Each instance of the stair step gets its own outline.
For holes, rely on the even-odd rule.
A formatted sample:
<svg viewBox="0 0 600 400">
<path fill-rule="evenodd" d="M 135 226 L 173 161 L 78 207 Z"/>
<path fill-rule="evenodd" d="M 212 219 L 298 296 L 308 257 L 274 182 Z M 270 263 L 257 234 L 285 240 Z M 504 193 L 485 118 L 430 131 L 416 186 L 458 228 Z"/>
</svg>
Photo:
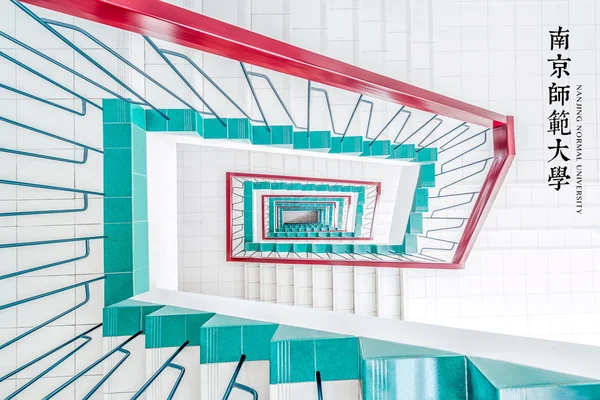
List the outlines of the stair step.
<svg viewBox="0 0 600 400">
<path fill-rule="evenodd" d="M 165 306 L 154 312 L 149 314 L 145 317 L 146 321 L 146 348 L 178 347 L 186 341 L 190 342 L 188 346 L 200 346 L 200 327 L 215 315 L 211 313 L 171 306 Z"/>
<path fill-rule="evenodd" d="M 419 234 L 423 233 L 423 213 L 410 212 L 409 217 L 407 229 L 407 233 L 412 234 Z"/>
<path fill-rule="evenodd" d="M 513 399 L 595 399 L 600 398 L 600 382 L 592 379 L 515 364 L 494 360 L 476 357 L 468 357 L 467 365 L 468 381 L 468 399 L 479 400 L 489 399 L 498 400 L 508 398 Z"/>
<path fill-rule="evenodd" d="M 353 154 L 360 155 L 363 151 L 363 140 L 362 136 L 348 136 L 344 137 L 336 136 L 331 138 L 331 148 L 329 153 L 336 154 Z"/>
<path fill-rule="evenodd" d="M 127 299 L 103 308 L 103 337 L 130 336 L 140 331 L 145 331 L 146 325 L 146 316 L 162 308 L 164 306 L 144 302 L 131 299 Z"/>
<path fill-rule="evenodd" d="M 289 326 L 279 326 L 271 340 L 270 363 L 270 369 L 271 399 L 278 399 L 277 394 L 281 390 L 290 392 L 292 398 L 301 398 L 316 399 L 316 372 L 319 371 L 323 384 L 324 393 L 328 393 L 330 389 L 335 388 L 336 392 L 332 398 L 342 398 L 352 400 L 359 398 L 359 370 L 360 364 L 358 338 L 350 336 Z M 312 383 L 306 386 L 306 382 Z"/>
<path fill-rule="evenodd" d="M 433 163 L 437 161 L 438 161 L 438 149 L 436 148 L 423 148 L 418 150 L 416 154 L 416 159 L 415 161 L 419 163 Z"/>
<path fill-rule="evenodd" d="M 252 127 L 250 139 L 251 143 L 255 145 L 270 145 L 291 147 L 293 140 L 293 128 L 291 125 L 271 126 L 269 127 L 270 133 L 266 126 L 253 125 Z"/>
<path fill-rule="evenodd" d="M 436 183 L 435 174 L 435 163 L 430 163 L 428 164 L 421 164 L 420 167 L 419 174 L 417 182 L 417 187 L 422 188 L 434 188 Z"/>
<path fill-rule="evenodd" d="M 391 144 L 390 140 L 374 140 L 376 141 L 365 140 L 363 143 L 363 152 L 359 155 L 363 157 L 368 157 L 389 158 L 391 154 Z"/>
<path fill-rule="evenodd" d="M 401 344 L 372 339 L 360 338 L 362 395 L 363 400 L 374 400 L 384 398 L 407 398 L 441 400 L 466 400 L 465 367 L 465 357 L 461 355 L 439 350 Z M 417 397 L 405 397 L 410 393 Z"/>
<path fill-rule="evenodd" d="M 404 159 L 408 161 L 413 161 L 416 157 L 416 148 L 414 144 L 403 144 L 401 145 L 392 145 L 391 149 L 391 153 L 388 159 Z"/>
<path fill-rule="evenodd" d="M 300 150 L 304 150 L 321 151 L 328 152 L 331 148 L 332 144 L 331 137 L 331 133 L 328 131 L 311 131 L 308 133 L 305 131 L 294 131 L 293 134 L 293 149 Z"/>
</svg>

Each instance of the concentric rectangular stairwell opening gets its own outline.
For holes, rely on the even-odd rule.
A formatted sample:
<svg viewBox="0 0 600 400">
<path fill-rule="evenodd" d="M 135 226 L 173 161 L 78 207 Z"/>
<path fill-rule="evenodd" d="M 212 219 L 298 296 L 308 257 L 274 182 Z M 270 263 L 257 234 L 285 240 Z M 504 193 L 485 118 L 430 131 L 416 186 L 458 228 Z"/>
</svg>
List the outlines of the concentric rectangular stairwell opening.
<svg viewBox="0 0 600 400">
<path fill-rule="evenodd" d="M 251 180 L 266 180 L 257 176 L 267 173 L 306 179 L 314 186 L 280 188 L 276 186 L 266 188 L 256 187 L 254 206 L 261 218 L 253 222 L 256 242 L 264 246 L 277 246 L 281 257 L 266 262 L 326 264 L 327 253 L 318 253 L 307 260 L 305 251 L 298 257 L 282 250 L 296 244 L 319 246 L 328 251 L 326 245 L 347 246 L 353 243 L 376 244 L 389 243 L 392 217 L 397 213 L 397 194 L 402 192 L 408 199 L 403 203 L 405 218 L 401 230 L 405 232 L 416 183 L 415 165 L 401 162 L 388 163 L 378 159 L 357 160 L 347 156 L 318 154 L 285 150 L 257 151 L 253 148 L 236 143 L 187 138 L 176 134 L 171 136 L 148 133 L 148 210 L 150 222 L 150 273 L 151 287 L 246 298 L 249 292 L 247 276 L 259 261 L 228 259 L 228 206 L 227 173 L 258 175 Z M 346 259 L 338 260 L 338 265 L 365 265 L 369 260 L 353 260 L 347 247 L 338 247 Z M 365 185 L 367 192 L 352 191 L 352 178 L 362 178 L 361 182 L 372 182 L 371 186 Z M 273 224 L 271 233 L 265 219 L 275 221 L 280 216 L 280 225 Z M 338 188 L 315 186 L 329 181 Z M 271 214 L 260 208 L 263 203 L 270 204 Z M 368 210 L 372 211 L 369 224 L 363 216 Z M 365 229 L 355 232 L 356 225 Z M 303 221 L 296 219 L 303 214 Z"/>
<path fill-rule="evenodd" d="M 319 211 L 282 211 L 282 224 L 304 224 L 319 223 Z"/>
</svg>

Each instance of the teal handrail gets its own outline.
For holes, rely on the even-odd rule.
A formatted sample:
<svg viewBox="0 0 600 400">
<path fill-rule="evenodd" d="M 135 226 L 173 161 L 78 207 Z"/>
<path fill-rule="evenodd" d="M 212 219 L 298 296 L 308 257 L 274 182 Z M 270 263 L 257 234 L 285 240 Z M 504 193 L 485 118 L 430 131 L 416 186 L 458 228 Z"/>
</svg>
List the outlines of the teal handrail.
<svg viewBox="0 0 600 400">
<path fill-rule="evenodd" d="M 143 103 L 157 112 L 166 119 L 169 120 L 167 116 L 147 101 L 133 89 L 127 85 L 107 69 L 74 44 L 54 28 L 51 25 L 61 26 L 67 28 L 73 29 L 73 26 L 60 22 L 42 18 L 39 17 L 28 8 L 22 4 L 17 0 L 10 0 L 14 5 L 23 11 L 69 47 L 99 69 L 113 80 L 126 89 L 135 96 L 143 101 Z M 85 102 L 83 102 L 84 108 L 85 110 Z"/>
<path fill-rule="evenodd" d="M 129 356 L 130 352 L 122 348 L 144 332 L 139 331 L 131 336 L 123 342 L 82 370 L 42 399 L 43 400 L 47 400 L 55 396 L 78 379 L 85 374 L 111 356 L 117 352 L 125 353 L 125 357 L 112 368 L 100 381 L 84 398 L 87 399 L 101 386 Z"/>
<path fill-rule="evenodd" d="M 156 45 L 148 36 L 142 36 L 146 41 L 159 55 L 184 83 L 192 92 L 221 124 L 223 126 L 227 126 L 225 122 L 197 91 L 191 84 L 175 66 Z"/>
<path fill-rule="evenodd" d="M 88 207 L 88 196 L 93 195 L 104 196 L 104 193 L 100 192 L 78 189 L 69 188 L 35 183 L 11 180 L 0 179 L 0 184 L 34 188 L 38 189 L 68 192 L 78 194 L 83 194 L 83 206 L 79 208 L 69 209 L 47 210 L 23 211 L 8 212 L 0 213 L 0 217 L 7 217 L 31 215 L 38 215 L 53 214 L 82 212 L 86 211 Z"/>
<path fill-rule="evenodd" d="M 253 396 L 253 400 L 258 400 L 258 394 L 256 390 L 250 387 L 240 383 L 236 382 L 236 381 L 247 355 L 242 354 L 230 381 L 224 393 L 222 400 L 228 400 L 230 395 L 234 388 L 236 388 L 240 390 L 250 394 Z"/>
<path fill-rule="evenodd" d="M 84 342 L 76 347 L 50 366 L 6 397 L 6 400 L 13 399 L 23 391 L 53 370 L 89 343 L 93 339 L 89 334 L 103 325 L 100 323 L 49 351 L 29 362 L 1 377 L 0 378 L 0 382 L 5 380 L 28 368 L 33 365 L 51 355 L 75 342 L 80 339 L 86 340 Z"/>
<path fill-rule="evenodd" d="M 42 265 L 5 274 L 0 276 L 0 280 L 12 278 L 25 274 L 77 261 L 87 258 L 90 253 L 90 249 L 89 242 L 92 240 L 105 239 L 107 236 L 89 236 L 91 237 L 86 237 L 63 239 L 49 240 L 43 241 L 25 242 L 4 244 L 0 244 L 0 249 L 23 247 L 64 243 L 72 242 L 77 243 L 75 242 L 85 241 L 85 254 L 83 255 L 60 261 Z"/>
<path fill-rule="evenodd" d="M 318 400 L 323 400 L 323 394 L 321 376 L 320 371 L 316 371 L 316 375 L 317 391 L 317 396 Z"/>
<path fill-rule="evenodd" d="M 132 396 L 131 400 L 135 400 L 139 398 L 145 391 L 158 377 L 164 370 L 168 367 L 179 370 L 180 372 L 166 400 L 171 400 L 173 397 L 185 373 L 185 369 L 183 366 L 173 363 L 174 358 L 189 344 L 189 341 L 186 341 L 164 362 L 152 376 L 151 378 L 147 380 L 137 392 Z"/>
<path fill-rule="evenodd" d="M 0 345 L 0 350 L 5 348 L 57 320 L 81 307 L 89 302 L 90 294 L 89 285 L 94 282 L 103 280 L 107 277 L 104 275 L 93 279 L 67 286 L 47 292 L 43 293 L 2 305 L 0 305 L 0 311 L 24 304 L 60 293 L 80 287 L 84 285 L 85 291 L 85 299 L 67 310 L 32 328 L 10 340 L 7 341 Z"/>
<path fill-rule="evenodd" d="M 82 161 L 76 160 L 64 159 L 64 158 L 48 156 L 35 153 L 18 152 L 19 151 L 2 148 L 0 151 L 21 155 L 32 156 L 48 159 L 56 161 L 69 162 L 76 164 L 84 164 L 87 160 L 88 151 L 95 152 L 100 154 L 104 154 L 103 150 L 97 149 L 93 147 L 68 139 L 62 137 L 43 130 L 0 116 L 0 121 L 34 132 L 41 135 L 45 136 L 82 148 L 84 152 Z"/>
<path fill-rule="evenodd" d="M 102 111 L 102 106 L 88 99 L 83 96 L 41 73 L 24 63 L 14 58 L 2 51 L 0 51 L 0 56 L 31 73 L 59 88 L 79 99 L 82 103 L 82 114 L 74 110 L 72 112 L 79 115 L 85 115 L 85 111 L 86 107 L 83 105 L 86 103 L 92 105 Z"/>
</svg>

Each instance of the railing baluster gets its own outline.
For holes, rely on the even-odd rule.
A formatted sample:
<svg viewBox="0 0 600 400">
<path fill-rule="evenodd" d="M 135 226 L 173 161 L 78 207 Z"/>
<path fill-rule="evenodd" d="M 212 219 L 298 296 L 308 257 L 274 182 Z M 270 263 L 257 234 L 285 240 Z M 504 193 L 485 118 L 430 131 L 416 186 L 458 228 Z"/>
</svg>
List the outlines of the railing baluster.
<svg viewBox="0 0 600 400">
<path fill-rule="evenodd" d="M 89 285 L 94 282 L 103 280 L 107 277 L 103 275 L 103 276 L 86 281 L 78 283 L 33 296 L 2 305 L 0 305 L 0 311 L 34 301 L 43 298 L 83 286 L 85 289 L 85 299 L 74 306 L 52 318 L 43 322 L 10 340 L 7 341 L 0 345 L 0 350 L 1 350 L 18 341 L 55 321 L 85 305 L 89 301 L 90 297 Z"/>
<path fill-rule="evenodd" d="M 87 210 L 88 206 L 88 195 L 93 195 L 104 196 L 104 193 L 100 192 L 54 186 L 20 181 L 8 180 L 0 179 L 0 184 L 10 185 L 47 190 L 68 192 L 78 194 L 83 194 L 83 199 L 84 205 L 80 208 L 73 209 L 51 210 L 27 211 L 8 212 L 0 213 L 0 217 L 22 216 L 29 215 L 43 215 L 48 214 L 71 213 L 82 212 Z"/>
<path fill-rule="evenodd" d="M 61 41 L 104 73 L 120 85 L 125 88 L 139 99 L 143 100 L 144 104 L 152 108 L 168 120 L 169 118 L 147 101 L 133 89 L 127 85 L 99 63 L 65 37 L 52 26 L 53 25 L 76 30 L 81 32 L 82 30 L 78 29 L 72 25 L 39 17 L 28 8 L 17 0 L 10 0 L 13 4 L 32 18 Z"/>
<path fill-rule="evenodd" d="M 230 381 L 224 393 L 222 400 L 228 400 L 230 395 L 234 388 L 236 388 L 240 390 L 250 394 L 253 396 L 253 400 L 258 400 L 258 394 L 256 390 L 252 388 L 242 384 L 236 382 L 237 379 L 243 364 L 246 358 L 246 354 L 242 354 Z"/>
<path fill-rule="evenodd" d="M 42 400 L 46 400 L 50 399 L 55 396 L 78 379 L 85 374 L 108 358 L 117 351 L 122 352 L 121 349 L 130 342 L 143 333 L 142 331 L 138 331 L 138 332 L 131 336 L 109 352 L 104 355 L 100 358 L 79 372 L 49 394 L 45 396 Z M 113 368 L 110 372 L 111 375 L 117 368 Z M 126 358 L 127 358 L 129 352 L 125 350 Z M 120 366 L 124 360 L 123 360 L 117 364 Z M 95 386 L 93 390 L 94 391 L 98 389 Z M 104 381 L 107 379 L 105 376 Z"/>
<path fill-rule="evenodd" d="M 316 371 L 316 375 L 317 393 L 317 399 L 319 400 L 323 400 L 323 391 L 322 386 L 321 375 L 320 371 Z"/>
<path fill-rule="evenodd" d="M 2 148 L 0 151 L 16 154 L 49 159 L 56 161 L 68 162 L 76 164 L 86 164 L 88 151 L 96 152 L 103 155 L 104 151 L 75 141 L 64 138 L 59 136 L 37 128 L 35 128 L 19 122 L 0 116 L 0 121 L 34 132 L 38 134 L 52 138 L 82 148 L 84 151 L 84 155 L 81 161 L 49 156 L 33 153 L 29 153 Z"/>
<path fill-rule="evenodd" d="M 132 396 L 131 400 L 135 400 L 139 398 L 145 391 L 158 377 L 167 367 L 178 369 L 180 373 L 169 394 L 166 400 L 171 400 L 173 397 L 178 387 L 185 372 L 185 368 L 177 364 L 172 363 L 174 359 L 189 343 L 189 341 L 186 341 L 166 360 L 152 376 L 151 378 L 147 380 L 137 392 Z"/>
<path fill-rule="evenodd" d="M 89 244 L 90 240 L 105 239 L 107 236 L 93 236 L 91 237 L 87 237 L 67 239 L 52 240 L 46 241 L 26 242 L 10 244 L 0 244 L 0 249 L 6 248 L 21 247 L 36 246 L 41 245 L 74 242 L 85 241 L 85 254 L 83 255 L 64 260 L 30 268 L 13 272 L 8 274 L 0 275 L 0 280 L 8 279 L 29 273 L 77 261 L 87 258 L 90 253 L 90 248 Z"/>
<path fill-rule="evenodd" d="M 92 332 L 103 325 L 100 323 L 66 342 L 49 351 L 0 378 L 0 382 L 1 382 L 11 377 L 33 365 L 41 360 L 62 349 L 74 342 L 80 339 L 84 339 L 86 341 L 79 345 L 50 366 L 6 397 L 6 400 L 9 400 L 14 398 L 23 391 L 53 370 L 63 362 L 69 358 L 90 342 L 93 339 L 88 335 Z"/>
<path fill-rule="evenodd" d="M 220 116 L 216 112 L 204 99 L 196 90 L 176 67 L 162 52 L 150 38 L 146 36 L 142 36 L 146 41 L 159 55 L 165 62 L 176 74 L 183 82 L 202 103 L 210 111 L 211 115 L 215 116 L 218 121 L 223 125 L 221 126 L 226 126 L 226 124 Z"/>
</svg>

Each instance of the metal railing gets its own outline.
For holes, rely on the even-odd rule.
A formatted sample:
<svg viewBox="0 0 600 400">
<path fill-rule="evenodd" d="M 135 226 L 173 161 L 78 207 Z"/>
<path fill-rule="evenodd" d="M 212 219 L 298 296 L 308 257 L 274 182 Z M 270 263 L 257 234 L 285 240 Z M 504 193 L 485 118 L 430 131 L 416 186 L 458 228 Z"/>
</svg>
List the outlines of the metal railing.
<svg viewBox="0 0 600 400">
<path fill-rule="evenodd" d="M 175 381 L 169 394 L 167 397 L 167 400 L 171 400 L 174 396 L 185 373 L 185 368 L 182 366 L 174 363 L 173 361 L 177 356 L 189 343 L 189 340 L 180 345 L 178 348 L 158 369 L 142 386 L 132 397 L 131 400 L 135 400 L 139 398 L 158 377 L 166 368 L 172 368 L 178 370 L 179 374 Z"/>
<path fill-rule="evenodd" d="M 123 347 L 138 337 L 143 331 L 139 331 L 128 338 L 120 344 L 76 374 L 57 388 L 43 398 L 43 400 L 48 400 L 52 398 L 97 366 L 117 352 L 124 354 L 124 357 L 117 362 L 113 368 L 101 378 L 99 382 L 84 396 L 83 400 L 88 400 L 110 377 L 125 361 L 131 353 Z"/>
<path fill-rule="evenodd" d="M 68 213 L 73 213 L 86 211 L 88 207 L 88 196 L 93 195 L 104 196 L 104 193 L 92 191 L 62 187 L 28 182 L 10 180 L 0 179 L 0 184 L 39 189 L 54 191 L 59 191 L 83 195 L 83 204 L 80 208 L 68 209 L 48 210 L 26 211 L 5 212 L 0 213 L 0 217 L 9 217 L 16 216 L 35 215 L 53 214 Z"/>
<path fill-rule="evenodd" d="M 246 354 L 242 354 L 230 381 L 224 393 L 222 400 L 228 400 L 234 388 L 250 394 L 253 398 L 253 400 L 258 400 L 258 394 L 256 390 L 246 385 L 237 382 L 237 379 L 246 358 Z"/>
<path fill-rule="evenodd" d="M 48 367 L 14 391 L 5 398 L 7 400 L 13 399 L 26 389 L 42 378 L 76 353 L 85 346 L 92 340 L 91 333 L 103 325 L 100 323 L 80 334 L 45 353 L 32 360 L 8 373 L 0 378 L 0 383 L 12 377 L 41 361 L 65 348 L 79 340 L 83 340 L 83 343 L 79 344 L 72 350 Z"/>
<path fill-rule="evenodd" d="M 89 286 L 92 283 L 103 280 L 107 277 L 103 275 L 99 277 L 60 288 L 8 303 L 0 305 L 0 311 L 18 306 L 38 300 L 67 291 L 75 289 L 83 286 L 85 290 L 85 298 L 74 306 L 39 324 L 31 328 L 11 339 L 0 344 L 0 350 L 5 348 L 31 334 L 46 326 L 78 309 L 89 302 L 91 296 Z"/>
<path fill-rule="evenodd" d="M 83 241 L 85 244 L 85 252 L 83 255 L 55 262 L 20 270 L 2 275 L 0 275 L 0 280 L 12 278 L 22 275 L 50 268 L 65 264 L 82 260 L 86 258 L 90 255 L 90 241 L 102 239 L 106 239 L 106 236 L 88 236 L 90 237 L 71 238 L 40 241 L 26 242 L 4 244 L 0 244 L 0 249 L 18 248 L 66 243 L 77 243 Z"/>
</svg>

